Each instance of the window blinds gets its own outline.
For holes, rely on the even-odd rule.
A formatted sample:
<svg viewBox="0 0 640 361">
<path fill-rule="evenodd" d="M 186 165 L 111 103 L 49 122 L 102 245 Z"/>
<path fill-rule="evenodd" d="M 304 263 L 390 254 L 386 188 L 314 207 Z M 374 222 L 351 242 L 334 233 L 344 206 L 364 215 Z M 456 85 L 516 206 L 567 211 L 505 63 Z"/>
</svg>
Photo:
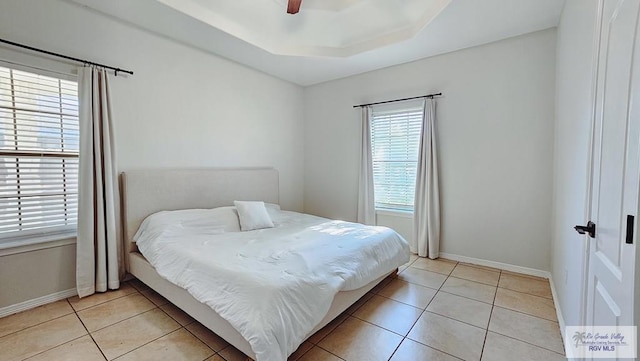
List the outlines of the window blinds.
<svg viewBox="0 0 640 361">
<path fill-rule="evenodd" d="M 413 211 L 418 152 L 422 124 L 423 108 L 417 108 L 387 111 L 377 111 L 373 109 L 371 117 L 371 132 L 375 202 L 376 209 L 383 209 L 405 211 Z"/>
<path fill-rule="evenodd" d="M 77 218 L 77 196 L 79 141 L 78 105 L 77 83 L 0 66 L 0 241 L 15 237 L 39 233 L 75 230 Z"/>
</svg>

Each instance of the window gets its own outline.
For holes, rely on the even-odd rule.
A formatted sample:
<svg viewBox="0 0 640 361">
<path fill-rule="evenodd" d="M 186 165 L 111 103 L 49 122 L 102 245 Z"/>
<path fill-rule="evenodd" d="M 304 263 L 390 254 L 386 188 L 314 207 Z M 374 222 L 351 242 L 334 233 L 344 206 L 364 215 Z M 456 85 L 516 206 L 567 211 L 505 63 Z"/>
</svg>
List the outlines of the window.
<svg viewBox="0 0 640 361">
<path fill-rule="evenodd" d="M 0 243 L 18 237 L 75 231 L 77 220 L 77 204 L 79 137 L 77 82 L 70 81 L 8 68 L 0 66 Z"/>
<path fill-rule="evenodd" d="M 412 212 L 414 204 L 415 185 L 423 111 L 421 106 L 408 109 L 382 110 L 372 109 L 371 116 L 371 139 L 375 202 L 376 209 Z"/>
</svg>

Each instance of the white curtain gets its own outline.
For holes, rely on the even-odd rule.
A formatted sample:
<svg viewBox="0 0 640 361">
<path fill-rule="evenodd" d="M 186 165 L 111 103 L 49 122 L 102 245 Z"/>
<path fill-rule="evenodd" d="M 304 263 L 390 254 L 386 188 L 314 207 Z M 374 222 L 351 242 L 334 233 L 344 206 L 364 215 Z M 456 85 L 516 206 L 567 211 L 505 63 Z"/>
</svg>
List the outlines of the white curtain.
<svg viewBox="0 0 640 361">
<path fill-rule="evenodd" d="M 358 207 L 357 214 L 357 222 L 369 225 L 375 225 L 375 211 L 374 190 L 371 139 L 370 114 L 371 110 L 369 106 L 362 107 L 361 134 L 361 155 L 359 179 Z"/>
<path fill-rule="evenodd" d="M 96 293 L 119 288 L 119 281 L 124 272 L 121 254 L 122 250 L 120 224 L 119 191 L 116 166 L 113 123 L 110 103 L 108 77 L 106 70 L 94 67 L 83 67 L 78 70 L 79 74 L 78 79 L 80 139 L 78 214 L 76 277 L 78 296 L 83 297 Z"/>
<path fill-rule="evenodd" d="M 435 119 L 435 100 L 426 98 L 424 106 L 421 139 L 420 137 L 419 156 L 417 170 L 414 206 L 414 238 L 410 245 L 411 251 L 422 257 L 428 257 L 432 259 L 438 258 L 439 254 L 440 232 L 440 205 L 436 140 Z"/>
</svg>

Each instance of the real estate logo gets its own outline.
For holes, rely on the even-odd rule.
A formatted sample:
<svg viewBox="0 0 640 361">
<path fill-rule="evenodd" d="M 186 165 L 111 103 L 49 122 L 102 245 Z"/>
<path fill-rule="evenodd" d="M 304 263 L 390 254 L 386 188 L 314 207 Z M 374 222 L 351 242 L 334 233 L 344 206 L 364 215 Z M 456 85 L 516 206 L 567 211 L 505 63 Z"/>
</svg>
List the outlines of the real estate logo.
<svg viewBox="0 0 640 361">
<path fill-rule="evenodd" d="M 586 359 L 599 358 L 635 358 L 637 355 L 637 326 L 567 326 L 565 329 L 565 343 L 568 358 L 582 358 Z"/>
</svg>

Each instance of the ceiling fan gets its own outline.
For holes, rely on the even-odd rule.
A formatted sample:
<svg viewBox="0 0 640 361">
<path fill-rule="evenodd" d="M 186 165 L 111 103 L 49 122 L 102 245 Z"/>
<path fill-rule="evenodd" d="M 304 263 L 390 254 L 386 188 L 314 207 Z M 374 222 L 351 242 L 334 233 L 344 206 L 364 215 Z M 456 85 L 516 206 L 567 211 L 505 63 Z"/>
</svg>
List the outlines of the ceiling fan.
<svg viewBox="0 0 640 361">
<path fill-rule="evenodd" d="M 302 0 L 288 0 L 287 13 L 292 14 L 297 14 L 299 11 Z"/>
</svg>

